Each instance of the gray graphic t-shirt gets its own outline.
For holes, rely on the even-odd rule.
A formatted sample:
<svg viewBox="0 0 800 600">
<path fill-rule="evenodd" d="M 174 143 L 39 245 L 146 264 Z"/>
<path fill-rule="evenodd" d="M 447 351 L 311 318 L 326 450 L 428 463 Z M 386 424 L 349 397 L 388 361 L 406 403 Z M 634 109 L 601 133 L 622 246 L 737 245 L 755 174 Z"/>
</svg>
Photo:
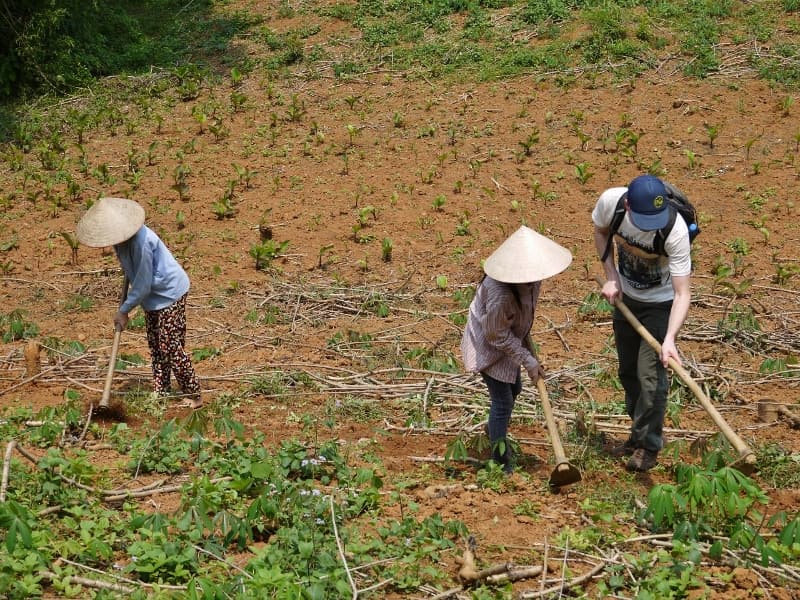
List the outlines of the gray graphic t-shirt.
<svg viewBox="0 0 800 600">
<path fill-rule="evenodd" d="M 633 225 L 626 214 L 615 237 L 617 262 L 617 269 L 620 275 L 623 293 L 636 300 L 647 302 L 662 302 L 672 300 L 673 294 L 670 276 L 685 276 L 691 273 L 690 245 L 686 223 L 678 214 L 675 223 L 663 246 L 668 256 L 657 255 L 653 250 L 656 231 L 642 231 Z M 596 226 L 604 228 L 610 225 L 617 202 L 627 188 L 623 187 L 614 187 L 603 192 L 597 202 L 592 213 L 592 220 Z"/>
</svg>

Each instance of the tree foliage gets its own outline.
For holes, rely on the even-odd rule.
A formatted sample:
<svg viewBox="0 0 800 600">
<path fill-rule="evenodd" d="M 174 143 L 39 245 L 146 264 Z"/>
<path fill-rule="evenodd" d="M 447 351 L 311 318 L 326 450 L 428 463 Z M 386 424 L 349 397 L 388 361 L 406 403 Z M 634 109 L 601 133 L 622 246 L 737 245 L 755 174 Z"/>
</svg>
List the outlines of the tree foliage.
<svg viewBox="0 0 800 600">
<path fill-rule="evenodd" d="M 181 35 L 174 35 L 192 16 L 181 10 L 180 2 L 172 0 L 0 0 L 0 99 L 19 98 L 31 92 L 49 91 L 62 92 L 90 82 L 96 77 L 117 73 L 134 72 L 153 65 L 162 65 L 174 62 L 185 48 Z M 206 10 L 209 4 L 208 0 L 192 4 L 192 11 Z"/>
</svg>

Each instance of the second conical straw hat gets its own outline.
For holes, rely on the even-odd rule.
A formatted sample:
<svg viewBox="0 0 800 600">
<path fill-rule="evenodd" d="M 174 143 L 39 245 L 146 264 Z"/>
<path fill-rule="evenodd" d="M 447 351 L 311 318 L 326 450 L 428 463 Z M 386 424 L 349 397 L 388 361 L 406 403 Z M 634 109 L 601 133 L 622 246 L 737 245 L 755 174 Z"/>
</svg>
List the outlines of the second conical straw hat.
<svg viewBox="0 0 800 600">
<path fill-rule="evenodd" d="M 572 260 L 571 252 L 567 249 L 550 239 L 525 226 L 521 226 L 518 230 L 503 242 L 484 262 L 484 272 L 495 280 L 507 283 L 525 283 L 539 281 L 554 276 L 568 267 Z"/>
<path fill-rule="evenodd" d="M 85 213 L 76 226 L 76 236 L 81 243 L 91 247 L 106 247 L 115 245 L 129 239 L 141 228 L 145 220 L 145 212 L 143 207 L 135 201 L 122 198 L 107 198 L 98 199 Z"/>
</svg>

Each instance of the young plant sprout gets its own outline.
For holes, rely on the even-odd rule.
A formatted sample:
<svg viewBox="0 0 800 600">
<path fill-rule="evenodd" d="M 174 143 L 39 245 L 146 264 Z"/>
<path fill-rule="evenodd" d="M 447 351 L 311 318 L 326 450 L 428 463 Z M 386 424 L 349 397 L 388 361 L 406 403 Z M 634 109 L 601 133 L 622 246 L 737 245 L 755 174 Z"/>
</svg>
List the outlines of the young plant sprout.
<svg viewBox="0 0 800 600">
<path fill-rule="evenodd" d="M 60 232 L 60 234 L 65 240 L 68 244 L 71 250 L 71 265 L 77 265 L 78 261 L 78 254 L 79 242 L 77 238 L 73 235 L 67 232 Z"/>
<path fill-rule="evenodd" d="M 719 134 L 719 126 L 713 125 L 705 123 L 704 127 L 709 140 L 709 147 L 712 148 L 714 147 L 714 143 Z"/>
<path fill-rule="evenodd" d="M 320 247 L 318 255 L 318 268 L 324 269 L 327 263 L 323 261 L 327 255 L 332 254 L 334 244 L 327 244 Z"/>
<path fill-rule="evenodd" d="M 382 242 L 382 260 L 385 262 L 389 262 L 392 260 L 393 244 L 392 239 L 385 237 Z"/>
<path fill-rule="evenodd" d="M 184 201 L 188 199 L 188 191 L 189 187 L 187 181 L 188 176 L 191 172 L 190 167 L 180 162 L 173 170 L 174 185 L 171 187 L 178 192 L 180 201 Z"/>
<path fill-rule="evenodd" d="M 583 162 L 575 165 L 575 173 L 577 178 L 582 185 L 585 185 L 587 182 L 594 174 L 590 169 L 591 165 L 587 162 Z"/>
</svg>

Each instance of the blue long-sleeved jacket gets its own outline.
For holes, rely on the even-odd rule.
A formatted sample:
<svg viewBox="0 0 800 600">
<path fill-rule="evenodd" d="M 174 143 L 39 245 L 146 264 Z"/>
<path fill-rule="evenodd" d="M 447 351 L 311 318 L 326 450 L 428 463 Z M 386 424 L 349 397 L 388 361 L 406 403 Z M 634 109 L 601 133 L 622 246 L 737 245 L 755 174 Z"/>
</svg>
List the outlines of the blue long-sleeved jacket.
<svg viewBox="0 0 800 600">
<path fill-rule="evenodd" d="M 118 310 L 126 315 L 139 304 L 146 311 L 160 310 L 169 306 L 186 294 L 191 284 L 187 274 L 158 236 L 144 224 L 135 235 L 126 241 L 114 246 L 115 252 L 130 283 L 127 297 Z"/>
</svg>

